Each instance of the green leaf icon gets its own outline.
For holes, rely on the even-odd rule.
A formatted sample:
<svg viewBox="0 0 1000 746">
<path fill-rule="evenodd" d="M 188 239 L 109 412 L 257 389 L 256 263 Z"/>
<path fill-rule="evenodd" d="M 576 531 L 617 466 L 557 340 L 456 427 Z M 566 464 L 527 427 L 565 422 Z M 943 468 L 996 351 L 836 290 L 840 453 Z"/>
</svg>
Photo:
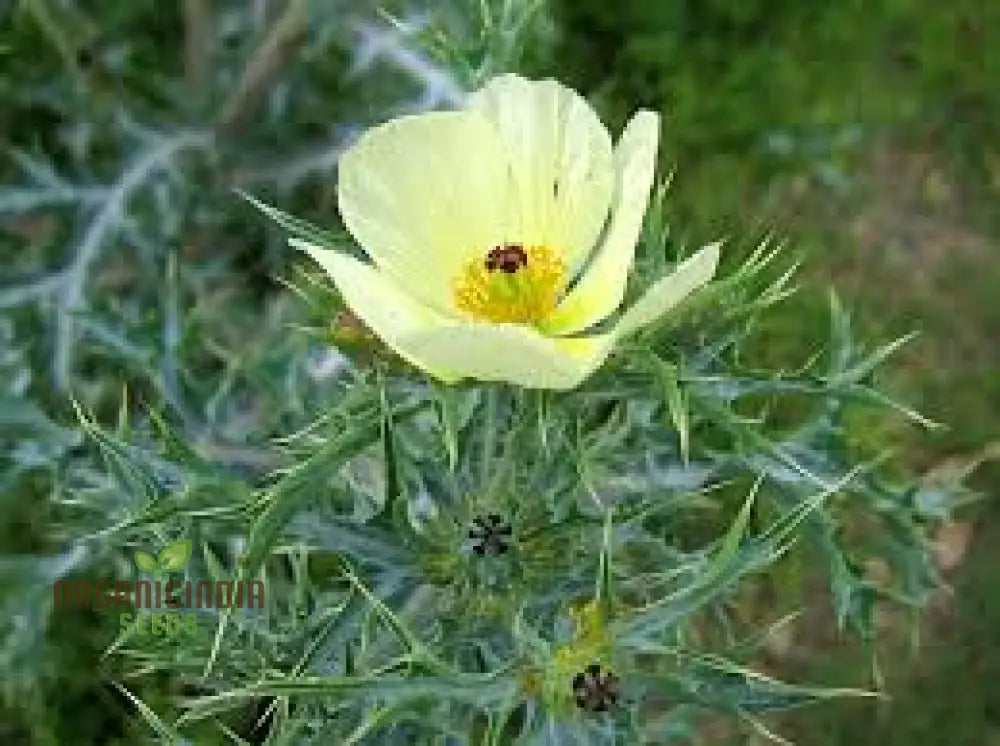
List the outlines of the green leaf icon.
<svg viewBox="0 0 1000 746">
<path fill-rule="evenodd" d="M 142 551 L 135 551 L 135 561 L 140 571 L 145 572 L 153 573 L 155 574 L 159 572 L 159 563 L 149 554 Z"/>
<path fill-rule="evenodd" d="M 191 556 L 193 546 L 191 540 L 183 539 L 167 545 L 160 553 L 158 557 L 158 561 L 160 569 L 165 572 L 173 572 L 178 571 L 184 568 L 188 562 Z"/>
</svg>

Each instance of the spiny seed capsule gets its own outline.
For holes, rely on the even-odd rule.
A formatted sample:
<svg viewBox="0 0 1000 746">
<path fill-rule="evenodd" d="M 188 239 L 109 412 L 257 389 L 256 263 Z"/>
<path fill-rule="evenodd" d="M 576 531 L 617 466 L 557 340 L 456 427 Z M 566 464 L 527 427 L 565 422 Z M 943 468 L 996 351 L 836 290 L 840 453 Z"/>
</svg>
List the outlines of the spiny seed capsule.
<svg viewBox="0 0 1000 746">
<path fill-rule="evenodd" d="M 601 712 L 606 711 L 617 703 L 618 693 L 618 678 L 610 671 L 602 673 L 600 663 L 593 663 L 586 668 L 584 672 L 578 673 L 574 678 L 572 684 L 573 695 L 578 706 L 585 711 L 594 712 Z"/>
<path fill-rule="evenodd" d="M 527 266 L 528 256 L 522 245 L 510 243 L 493 247 L 487 254 L 485 261 L 485 267 L 487 271 L 492 272 L 499 270 L 509 274 L 516 273 L 519 268 Z"/>
<path fill-rule="evenodd" d="M 478 555 L 489 555 L 493 556 L 504 554 L 509 548 L 509 538 L 512 534 L 512 527 L 496 513 L 491 513 L 484 517 L 473 518 L 472 525 L 468 532 L 469 539 L 473 540 L 472 550 Z"/>
</svg>

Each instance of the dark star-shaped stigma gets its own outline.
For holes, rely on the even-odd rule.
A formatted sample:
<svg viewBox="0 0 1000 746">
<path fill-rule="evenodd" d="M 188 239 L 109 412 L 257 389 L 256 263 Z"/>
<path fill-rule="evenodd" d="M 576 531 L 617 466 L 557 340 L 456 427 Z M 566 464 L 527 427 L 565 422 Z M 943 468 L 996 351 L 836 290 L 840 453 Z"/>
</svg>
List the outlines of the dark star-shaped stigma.
<svg viewBox="0 0 1000 746">
<path fill-rule="evenodd" d="M 491 513 L 484 517 L 473 518 L 472 525 L 468 532 L 468 537 L 473 540 L 472 550 L 479 555 L 497 555 L 504 554 L 509 548 L 509 540 L 512 534 L 512 527 L 496 513 Z"/>
<path fill-rule="evenodd" d="M 609 671 L 602 673 L 600 663 L 593 663 L 574 677 L 572 684 L 573 695 L 577 704 L 580 708 L 590 712 L 605 712 L 617 703 L 618 693 L 618 678 Z"/>
<path fill-rule="evenodd" d="M 528 256 L 521 244 L 506 243 L 494 247 L 489 251 L 485 260 L 485 267 L 490 273 L 499 270 L 509 274 L 515 273 L 519 268 L 527 266 Z"/>
</svg>

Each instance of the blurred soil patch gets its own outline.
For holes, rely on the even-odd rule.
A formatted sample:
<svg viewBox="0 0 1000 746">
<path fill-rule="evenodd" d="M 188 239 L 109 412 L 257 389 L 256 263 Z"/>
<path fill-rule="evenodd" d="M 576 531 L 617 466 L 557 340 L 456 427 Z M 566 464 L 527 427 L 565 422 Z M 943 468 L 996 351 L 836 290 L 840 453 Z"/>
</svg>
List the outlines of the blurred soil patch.
<svg viewBox="0 0 1000 746">
<path fill-rule="evenodd" d="M 971 484 L 985 499 L 959 512 L 958 520 L 943 525 L 934 540 L 940 571 L 950 586 L 931 602 L 919 620 L 898 611 L 879 615 L 880 637 L 877 677 L 883 677 L 886 700 L 839 704 L 794 718 L 780 732 L 799 744 L 885 744 L 886 746 L 990 746 L 1000 744 L 1000 563 L 996 563 L 996 546 L 1000 543 L 1000 264 L 994 260 L 1000 250 L 995 228 L 982 220 L 984 191 L 969 186 L 961 171 L 932 149 L 880 143 L 865 157 L 853 178 L 852 197 L 831 200 L 825 190 L 792 186 L 780 222 L 794 224 L 807 236 L 806 287 L 833 286 L 859 317 L 864 335 L 882 342 L 917 328 L 921 334 L 895 355 L 895 364 L 888 367 L 889 385 L 906 402 L 947 427 L 931 434 L 899 425 L 877 425 L 889 429 L 912 468 L 932 472 L 937 479 L 972 474 Z M 781 638 L 769 649 L 795 680 L 858 685 L 857 671 L 864 670 L 870 660 L 859 644 L 837 633 L 832 624 L 827 589 L 819 584 L 811 594 L 816 606 L 781 632 Z M 885 444 L 885 428 L 874 439 Z"/>
</svg>

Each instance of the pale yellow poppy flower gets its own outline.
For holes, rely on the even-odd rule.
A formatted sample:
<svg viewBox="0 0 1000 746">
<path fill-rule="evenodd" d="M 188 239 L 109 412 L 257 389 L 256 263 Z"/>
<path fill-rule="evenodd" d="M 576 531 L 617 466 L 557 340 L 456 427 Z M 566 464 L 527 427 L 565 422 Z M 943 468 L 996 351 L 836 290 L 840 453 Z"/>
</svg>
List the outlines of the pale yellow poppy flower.
<svg viewBox="0 0 1000 746">
<path fill-rule="evenodd" d="M 641 110 L 631 119 L 616 146 L 595 112 L 580 95 L 552 80 L 535 81 L 504 74 L 469 96 L 463 110 L 404 116 L 367 131 L 339 160 L 338 205 L 347 228 L 371 259 L 372 264 L 293 238 L 293 245 L 307 252 L 327 271 L 352 311 L 405 360 L 446 382 L 470 379 L 507 382 L 530 388 L 574 388 L 603 362 L 618 340 L 661 316 L 714 276 L 719 254 L 718 244 L 704 248 L 657 282 L 604 333 L 582 333 L 615 312 L 621 303 L 653 182 L 659 131 L 659 115 Z"/>
</svg>

